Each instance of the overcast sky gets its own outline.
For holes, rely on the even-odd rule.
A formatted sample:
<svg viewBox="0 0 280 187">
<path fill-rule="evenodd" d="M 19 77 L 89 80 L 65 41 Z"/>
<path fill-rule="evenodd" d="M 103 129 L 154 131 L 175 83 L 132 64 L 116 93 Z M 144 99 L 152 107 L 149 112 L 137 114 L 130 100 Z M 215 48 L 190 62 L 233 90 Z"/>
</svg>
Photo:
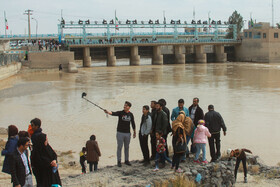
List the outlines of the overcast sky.
<svg viewBox="0 0 280 187">
<path fill-rule="evenodd" d="M 100 21 L 103 19 L 114 19 L 115 9 L 117 12 L 117 16 L 119 20 L 134 19 L 146 21 L 150 19 L 154 20 L 158 19 L 162 22 L 163 18 L 163 12 L 164 10 L 167 20 L 175 19 L 173 20 L 185 20 L 189 23 L 193 17 L 193 11 L 195 8 L 195 19 L 208 20 L 208 14 L 210 11 L 210 18 L 214 20 L 219 20 L 226 21 L 231 14 L 236 10 L 242 15 L 244 20 L 250 20 L 250 14 L 252 14 L 252 18 L 258 22 L 272 22 L 272 0 L 43 0 L 1 0 L 0 15 L 0 36 L 5 33 L 4 11 L 6 11 L 6 16 L 8 21 L 9 29 L 8 33 L 17 34 L 23 34 L 27 33 L 27 15 L 22 14 L 28 9 L 34 10 L 32 17 L 38 20 L 38 33 L 58 33 L 57 25 L 59 22 L 62 8 L 63 12 L 63 16 L 66 21 L 73 21 L 77 22 L 79 19 L 83 20 Z M 280 0 L 274 0 L 274 11 L 275 23 L 280 23 L 280 14 L 279 10 L 280 6 Z M 35 20 L 31 20 L 31 33 L 35 35 L 36 29 L 36 24 Z"/>
</svg>

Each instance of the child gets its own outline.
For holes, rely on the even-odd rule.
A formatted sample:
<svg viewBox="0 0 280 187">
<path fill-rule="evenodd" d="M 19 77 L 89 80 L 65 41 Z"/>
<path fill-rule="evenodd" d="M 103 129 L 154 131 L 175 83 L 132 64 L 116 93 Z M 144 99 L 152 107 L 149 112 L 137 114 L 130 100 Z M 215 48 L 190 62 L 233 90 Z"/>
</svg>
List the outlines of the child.
<svg viewBox="0 0 280 187">
<path fill-rule="evenodd" d="M 83 147 L 81 152 L 80 153 L 80 163 L 82 167 L 82 174 L 85 174 L 86 172 L 85 159 L 86 161 L 86 153 L 85 155 L 86 151 L 86 147 Z"/>
<path fill-rule="evenodd" d="M 162 137 L 163 133 L 159 131 L 160 132 L 156 132 L 156 158 L 155 162 L 156 168 L 152 171 L 158 171 L 159 169 L 158 165 L 159 159 L 160 158 L 161 158 L 163 162 L 164 161 L 166 160 L 170 163 L 172 163 L 170 159 L 166 156 L 166 146 L 165 139 Z"/>
<path fill-rule="evenodd" d="M 196 163 L 200 163 L 198 159 L 200 153 L 201 148 L 203 153 L 202 163 L 208 164 L 206 163 L 208 163 L 206 159 L 206 149 L 207 137 L 211 137 L 211 135 L 207 127 L 203 126 L 205 125 L 205 121 L 203 120 L 199 120 L 198 123 L 196 131 L 195 129 L 194 138 L 194 142 L 196 145 L 196 153 L 194 162 Z"/>
<path fill-rule="evenodd" d="M 237 177 L 237 171 L 239 167 L 240 161 L 242 161 L 244 172 L 244 183 L 247 183 L 247 172 L 246 159 L 246 155 L 245 151 L 246 152 L 253 154 L 252 153 L 250 150 L 246 149 L 240 149 L 230 150 L 230 148 L 227 152 L 230 156 L 230 160 L 232 157 L 236 157 L 236 162 L 234 174 L 235 176 L 235 181 Z"/>
</svg>

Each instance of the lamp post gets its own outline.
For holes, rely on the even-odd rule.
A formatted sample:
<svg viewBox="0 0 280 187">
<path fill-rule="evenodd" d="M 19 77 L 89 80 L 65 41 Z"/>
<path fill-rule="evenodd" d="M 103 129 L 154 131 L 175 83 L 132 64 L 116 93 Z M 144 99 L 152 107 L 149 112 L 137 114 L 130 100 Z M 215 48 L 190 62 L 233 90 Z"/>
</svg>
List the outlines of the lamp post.
<svg viewBox="0 0 280 187">
<path fill-rule="evenodd" d="M 36 43 L 38 43 L 37 38 L 38 24 L 38 23 L 37 19 L 33 18 L 32 19 L 36 21 Z"/>
</svg>

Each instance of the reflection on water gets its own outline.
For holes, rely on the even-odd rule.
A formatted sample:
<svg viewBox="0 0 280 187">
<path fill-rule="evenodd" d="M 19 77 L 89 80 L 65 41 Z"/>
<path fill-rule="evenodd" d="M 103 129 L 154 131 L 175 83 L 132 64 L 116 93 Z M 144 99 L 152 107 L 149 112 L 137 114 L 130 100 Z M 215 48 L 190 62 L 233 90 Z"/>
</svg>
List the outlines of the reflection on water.
<svg viewBox="0 0 280 187">
<path fill-rule="evenodd" d="M 200 97 L 200 106 L 206 111 L 208 104 L 214 104 L 216 110 L 221 113 L 228 128 L 228 133 L 226 137 L 222 137 L 222 151 L 231 148 L 247 148 L 259 155 L 268 164 L 275 164 L 280 161 L 278 157 L 280 150 L 278 145 L 280 128 L 278 124 L 280 120 L 280 91 L 279 87 L 280 77 L 280 66 L 276 64 L 243 64 L 239 63 L 171 65 L 157 66 L 149 65 L 151 61 L 144 61 L 145 66 L 128 66 L 80 68 L 77 74 L 60 73 L 55 71 L 44 71 L 21 74 L 0 82 L 0 105 L 1 109 L 0 116 L 0 126 L 5 127 L 11 124 L 15 124 L 21 129 L 26 129 L 30 120 L 35 117 L 41 118 L 43 131 L 47 133 L 50 141 L 55 149 L 68 150 L 73 149 L 77 154 L 78 159 L 78 152 L 92 133 L 96 134 L 102 153 L 100 165 L 115 164 L 116 160 L 116 142 L 115 138 L 117 118 L 113 117 L 106 118 L 103 111 L 95 107 L 81 98 L 81 92 L 87 92 L 87 98 L 107 109 L 114 111 L 122 109 L 124 101 L 128 100 L 132 102 L 131 110 L 135 116 L 137 126 L 139 130 L 142 106 L 150 103 L 150 101 L 165 98 L 169 109 L 176 107 L 178 99 L 183 98 L 187 107 L 191 104 L 194 97 Z M 131 144 L 130 159 L 141 159 L 141 154 L 138 139 L 132 139 Z M 209 150 L 207 154 L 209 159 Z"/>
</svg>

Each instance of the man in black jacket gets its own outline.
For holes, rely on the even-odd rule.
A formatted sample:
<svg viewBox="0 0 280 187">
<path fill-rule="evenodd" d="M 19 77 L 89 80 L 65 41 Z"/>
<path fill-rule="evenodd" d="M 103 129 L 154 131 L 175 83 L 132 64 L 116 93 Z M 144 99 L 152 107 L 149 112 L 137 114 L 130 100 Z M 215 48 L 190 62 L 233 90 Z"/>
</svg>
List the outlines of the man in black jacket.
<svg viewBox="0 0 280 187">
<path fill-rule="evenodd" d="M 14 187 L 20 187 L 24 186 L 25 187 L 29 187 L 33 186 L 31 171 L 31 169 L 27 154 L 27 151 L 26 151 L 30 144 L 30 142 L 29 138 L 25 137 L 21 137 L 18 141 L 17 149 L 16 150 L 12 156 L 10 160 L 10 167 L 12 182 Z"/>
<path fill-rule="evenodd" d="M 211 134 L 211 136 L 209 139 L 208 137 L 210 150 L 211 158 L 211 162 L 214 162 L 221 157 L 220 149 L 220 131 L 222 127 L 224 135 L 225 137 L 226 135 L 226 130 L 227 130 L 222 117 L 218 112 L 214 111 L 214 107 L 213 105 L 209 105 L 208 107 L 208 111 L 205 115 L 205 118 L 204 118 L 206 125 L 205 125 L 209 130 Z M 216 144 L 216 151 L 215 149 L 215 145 L 213 144 Z"/>
<path fill-rule="evenodd" d="M 156 101 L 151 101 L 150 107 L 151 105 L 151 111 L 152 125 L 151 134 L 150 132 L 151 136 L 151 156 L 150 160 L 154 160 L 156 155 L 156 143 L 155 128 L 154 120 L 155 118 L 156 110 L 155 106 L 156 108 Z"/>
</svg>

